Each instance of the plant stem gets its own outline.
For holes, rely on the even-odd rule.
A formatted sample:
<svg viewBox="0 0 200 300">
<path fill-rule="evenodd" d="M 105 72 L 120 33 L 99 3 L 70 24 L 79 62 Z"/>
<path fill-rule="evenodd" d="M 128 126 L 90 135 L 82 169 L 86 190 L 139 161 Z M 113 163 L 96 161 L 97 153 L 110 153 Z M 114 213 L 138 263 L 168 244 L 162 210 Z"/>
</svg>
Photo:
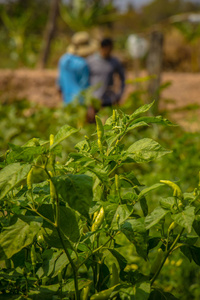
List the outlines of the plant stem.
<svg viewBox="0 0 200 300">
<path fill-rule="evenodd" d="M 176 244 L 178 241 L 184 230 L 184 229 L 183 227 L 180 233 L 179 233 L 173 243 L 170 248 L 166 253 L 157 271 L 154 275 L 151 280 L 151 285 L 152 285 L 158 276 L 166 260 L 173 250 L 175 248 Z"/>
<path fill-rule="evenodd" d="M 106 246 L 106 244 L 110 242 L 114 237 L 113 235 L 112 237 L 111 237 L 102 245 L 98 248 L 93 251 L 79 266 L 77 267 L 79 268 L 83 265 L 84 265 L 87 260 L 92 256 L 95 255 L 93 254 L 99 251 L 99 250 Z M 115 235 L 117 235 L 116 233 Z"/>
<path fill-rule="evenodd" d="M 56 211 L 55 226 L 56 228 L 61 242 L 64 250 L 71 265 L 73 272 L 74 277 L 75 295 L 75 300 L 80 300 L 80 298 L 78 286 L 78 282 L 77 269 L 72 259 L 64 242 L 63 239 L 61 231 L 59 227 L 60 214 L 59 205 L 59 200 L 57 196 L 56 199 Z"/>
<path fill-rule="evenodd" d="M 78 286 L 78 282 L 77 269 L 69 253 L 67 248 L 66 247 L 61 234 L 59 227 L 56 227 L 58 234 L 64 250 L 71 265 L 73 272 L 74 278 L 75 294 L 75 300 L 80 300 L 80 298 Z"/>
</svg>

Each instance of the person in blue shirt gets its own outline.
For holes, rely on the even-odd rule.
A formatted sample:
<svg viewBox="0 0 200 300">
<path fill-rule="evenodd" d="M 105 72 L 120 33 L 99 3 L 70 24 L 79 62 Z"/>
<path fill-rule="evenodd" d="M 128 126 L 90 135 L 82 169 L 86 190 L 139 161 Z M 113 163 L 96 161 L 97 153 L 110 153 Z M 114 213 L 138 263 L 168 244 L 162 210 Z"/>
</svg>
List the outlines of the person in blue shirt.
<svg viewBox="0 0 200 300">
<path fill-rule="evenodd" d="M 81 101 L 81 92 L 89 86 L 89 69 L 88 64 L 85 58 L 95 52 L 97 48 L 97 44 L 95 41 L 91 40 L 89 34 L 86 32 L 78 32 L 71 38 L 71 43 L 68 47 L 66 53 L 60 58 L 58 67 L 59 69 L 59 74 L 57 82 L 58 86 L 63 98 L 64 104 L 68 104 L 77 98 Z"/>
</svg>

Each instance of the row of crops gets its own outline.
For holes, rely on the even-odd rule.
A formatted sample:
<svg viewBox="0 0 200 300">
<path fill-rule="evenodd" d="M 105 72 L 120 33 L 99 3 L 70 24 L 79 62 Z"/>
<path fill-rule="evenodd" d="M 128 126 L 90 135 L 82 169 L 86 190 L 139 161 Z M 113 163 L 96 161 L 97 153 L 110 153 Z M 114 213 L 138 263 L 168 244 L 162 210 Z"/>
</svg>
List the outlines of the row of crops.
<svg viewBox="0 0 200 300">
<path fill-rule="evenodd" d="M 100 112 L 95 124 L 86 124 L 86 107 L 72 106 L 65 109 L 51 109 L 37 106 L 22 100 L 9 106 L 3 104 L 0 109 L 2 133 L 0 135 L 2 146 L 0 161 L 0 294 L 1 299 L 135 299 L 199 299 L 200 291 L 198 283 L 200 274 L 199 270 L 200 260 L 199 229 L 200 197 L 199 134 L 185 133 L 166 118 L 150 114 L 153 103 L 140 106 L 130 113 L 128 105 L 121 109 L 107 109 Z"/>
</svg>

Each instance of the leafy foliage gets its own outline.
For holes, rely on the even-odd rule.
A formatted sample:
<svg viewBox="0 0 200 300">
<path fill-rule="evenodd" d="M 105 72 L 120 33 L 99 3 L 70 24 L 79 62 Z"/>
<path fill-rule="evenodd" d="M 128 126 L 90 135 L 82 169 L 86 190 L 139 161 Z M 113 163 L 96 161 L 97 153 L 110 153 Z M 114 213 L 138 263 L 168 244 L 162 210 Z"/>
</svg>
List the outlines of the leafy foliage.
<svg viewBox="0 0 200 300">
<path fill-rule="evenodd" d="M 106 120 L 105 124 L 96 116 L 97 126 L 95 133 L 75 145 L 76 151 L 69 154 L 63 165 L 56 160 L 62 153 L 61 141 L 76 133 L 77 129 L 64 125 L 55 136 L 50 135 L 50 140 L 32 139 L 22 146 L 10 145 L 10 150 L 4 156 L 0 173 L 1 198 L 0 202 L 1 216 L 0 241 L 1 295 L 12 299 L 13 294 L 22 299 L 26 297 L 32 299 L 52 299 L 56 297 L 63 299 L 108 299 L 114 297 L 121 299 L 177 299 L 171 293 L 161 290 L 156 283 L 165 264 L 172 253 L 179 250 L 191 261 L 199 266 L 199 232 L 198 228 L 200 205 L 200 182 L 192 193 L 183 193 L 180 187 L 174 182 L 167 180 L 145 187 L 140 184 L 133 171 L 137 164 L 148 163 L 171 152 L 154 140 L 147 138 L 139 139 L 128 146 L 123 142 L 126 135 L 137 128 L 154 122 L 171 126 L 170 122 L 157 117 L 140 117 L 149 110 L 152 105 L 144 105 L 130 115 L 118 110 L 113 110 L 113 115 Z M 141 269 L 132 270 L 128 257 L 121 249 L 128 244 L 141 264 L 150 264 L 145 272 Z M 170 193 L 161 198 L 157 207 L 152 209 L 147 195 L 157 189 L 167 189 L 166 184 L 171 188 Z M 131 166 L 132 172 L 125 172 L 126 164 Z M 111 264 L 115 260 L 115 267 Z"/>
</svg>

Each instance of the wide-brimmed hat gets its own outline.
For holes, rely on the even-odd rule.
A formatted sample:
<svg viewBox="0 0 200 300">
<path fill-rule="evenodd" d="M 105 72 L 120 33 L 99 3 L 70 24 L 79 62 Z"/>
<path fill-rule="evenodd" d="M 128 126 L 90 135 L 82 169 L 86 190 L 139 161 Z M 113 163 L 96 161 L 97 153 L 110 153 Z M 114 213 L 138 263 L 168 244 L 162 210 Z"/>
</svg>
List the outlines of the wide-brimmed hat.
<svg viewBox="0 0 200 300">
<path fill-rule="evenodd" d="M 71 43 L 69 45 L 67 49 L 67 52 L 70 53 L 83 57 L 87 57 L 87 56 L 92 54 L 97 51 L 98 47 L 98 42 L 90 37 L 90 36 L 87 32 L 81 31 L 83 32 L 78 32 L 73 35 L 71 39 Z"/>
</svg>

